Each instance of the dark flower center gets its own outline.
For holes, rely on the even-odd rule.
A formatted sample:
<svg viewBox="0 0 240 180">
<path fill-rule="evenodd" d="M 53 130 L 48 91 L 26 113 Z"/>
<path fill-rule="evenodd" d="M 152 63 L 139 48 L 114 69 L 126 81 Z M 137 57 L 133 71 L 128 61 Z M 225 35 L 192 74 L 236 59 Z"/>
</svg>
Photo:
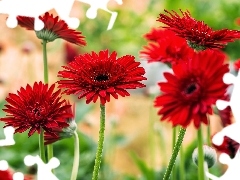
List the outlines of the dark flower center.
<svg viewBox="0 0 240 180">
<path fill-rule="evenodd" d="M 193 84 L 188 85 L 186 89 L 185 88 L 185 93 L 189 95 L 190 94 L 194 92 L 197 88 L 197 87 L 195 83 L 191 83 Z"/>
<path fill-rule="evenodd" d="M 193 81 L 192 82 L 188 82 L 188 83 L 184 85 L 181 93 L 185 99 L 186 98 L 188 100 L 195 101 L 199 100 L 200 97 L 201 99 L 201 89 L 200 84 L 196 83 L 198 82 Z"/>
<path fill-rule="evenodd" d="M 41 115 L 40 112 L 38 108 L 34 108 L 32 111 L 36 116 L 40 116 Z"/>
<path fill-rule="evenodd" d="M 109 76 L 105 74 L 101 74 L 97 76 L 96 75 L 95 80 L 100 82 L 109 80 Z"/>
<path fill-rule="evenodd" d="M 27 111 L 27 113 L 30 119 L 35 120 L 35 121 L 38 120 L 43 120 L 43 119 L 45 116 L 46 110 L 46 106 L 45 108 L 42 104 L 41 106 L 40 103 L 36 102 L 34 105 L 29 107 L 29 111 Z"/>
</svg>

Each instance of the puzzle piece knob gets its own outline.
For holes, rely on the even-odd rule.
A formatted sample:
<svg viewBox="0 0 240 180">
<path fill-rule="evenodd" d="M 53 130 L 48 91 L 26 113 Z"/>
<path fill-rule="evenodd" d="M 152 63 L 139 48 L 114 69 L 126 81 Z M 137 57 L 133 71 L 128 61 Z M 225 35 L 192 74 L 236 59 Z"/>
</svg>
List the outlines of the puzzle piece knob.
<svg viewBox="0 0 240 180">
<path fill-rule="evenodd" d="M 86 15 L 89 19 L 95 19 L 97 16 L 97 9 L 92 7 L 91 7 L 87 10 Z"/>
<path fill-rule="evenodd" d="M 17 27 L 18 23 L 17 19 L 15 18 L 17 17 L 9 16 L 7 19 L 6 23 L 9 28 L 13 28 Z"/>
<path fill-rule="evenodd" d="M 80 20 L 77 18 L 71 17 L 73 18 L 67 18 L 69 19 L 65 20 L 70 28 L 74 29 L 78 28 L 78 27 L 80 24 Z"/>
<path fill-rule="evenodd" d="M 34 27 L 35 31 L 39 31 L 43 29 L 44 28 L 44 24 L 40 19 L 36 18 L 35 17 Z"/>
</svg>

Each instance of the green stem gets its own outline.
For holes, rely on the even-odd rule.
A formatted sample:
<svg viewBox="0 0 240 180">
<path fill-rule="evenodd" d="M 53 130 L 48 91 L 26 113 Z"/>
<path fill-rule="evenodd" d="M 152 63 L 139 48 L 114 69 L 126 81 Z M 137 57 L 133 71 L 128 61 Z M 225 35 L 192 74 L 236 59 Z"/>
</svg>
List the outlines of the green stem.
<svg viewBox="0 0 240 180">
<path fill-rule="evenodd" d="M 198 180 L 204 180 L 204 161 L 203 146 L 203 140 L 202 133 L 202 129 L 201 124 L 198 130 Z"/>
<path fill-rule="evenodd" d="M 41 158 L 43 162 L 46 162 L 45 154 L 44 141 L 44 135 L 43 137 L 44 133 L 44 132 L 42 128 L 40 128 L 39 143 L 40 158 Z"/>
<path fill-rule="evenodd" d="M 48 67 L 47 52 L 47 41 L 45 40 L 42 41 L 43 51 L 43 56 L 44 72 L 44 83 L 47 84 L 48 84 Z M 48 145 L 47 146 L 47 158 L 49 162 L 50 160 L 53 156 L 53 146 L 54 145 L 50 144 Z"/>
<path fill-rule="evenodd" d="M 45 40 L 42 41 L 43 51 L 43 57 L 44 71 L 44 83 L 47 84 L 48 82 L 48 66 L 47 53 L 46 44 L 47 46 L 47 41 Z"/>
<path fill-rule="evenodd" d="M 180 180 L 185 180 L 185 159 L 184 155 L 183 146 L 181 146 L 180 153 Z"/>
<path fill-rule="evenodd" d="M 209 116 L 206 117 L 208 117 L 208 121 L 207 132 L 207 140 L 208 146 L 211 146 L 211 130 L 210 125 Z"/>
<path fill-rule="evenodd" d="M 96 154 L 95 163 L 94 167 L 92 180 L 98 180 L 98 177 L 101 161 L 103 149 L 104 138 L 105 124 L 105 105 L 100 104 L 100 110 L 101 108 L 100 117 L 100 124 L 99 137 L 98 146 Z"/>
<path fill-rule="evenodd" d="M 212 146 L 211 141 L 211 129 L 210 125 L 211 127 L 210 122 L 209 115 L 207 115 L 208 119 L 207 133 L 207 140 L 208 146 L 212 147 L 210 146 Z M 208 172 L 210 172 L 211 174 L 211 169 L 208 169 L 207 167 Z M 206 173 L 206 170 L 205 171 Z"/>
<path fill-rule="evenodd" d="M 53 146 L 54 145 L 50 144 L 48 146 L 47 144 L 47 149 L 48 161 L 50 161 L 50 160 L 53 156 Z"/>
<path fill-rule="evenodd" d="M 182 128 L 181 127 L 178 135 L 178 138 L 175 144 L 172 155 L 169 162 L 168 166 L 164 175 L 163 180 L 169 180 L 169 178 L 170 176 L 174 165 L 179 151 L 183 141 L 183 139 L 185 135 L 186 129 Z"/>
<path fill-rule="evenodd" d="M 77 178 L 79 163 L 80 150 L 79 145 L 79 140 L 77 132 L 75 130 L 74 135 L 74 159 L 72 171 L 71 178 L 71 180 L 76 180 Z"/>
<path fill-rule="evenodd" d="M 174 127 L 172 130 L 172 152 L 173 152 L 176 141 L 176 129 L 178 128 Z M 176 169 L 177 168 L 173 167 L 172 172 L 172 178 L 170 179 L 175 180 L 176 180 Z"/>
</svg>

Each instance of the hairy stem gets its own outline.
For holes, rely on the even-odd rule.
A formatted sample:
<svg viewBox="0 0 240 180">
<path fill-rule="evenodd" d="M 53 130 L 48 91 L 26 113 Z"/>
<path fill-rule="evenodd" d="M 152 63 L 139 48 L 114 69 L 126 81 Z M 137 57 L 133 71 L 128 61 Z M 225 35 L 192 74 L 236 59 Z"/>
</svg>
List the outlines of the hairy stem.
<svg viewBox="0 0 240 180">
<path fill-rule="evenodd" d="M 181 127 L 178 135 L 178 138 L 175 144 L 172 155 L 169 162 L 168 166 L 164 175 L 163 180 L 169 180 L 169 178 L 170 176 L 174 165 L 179 151 L 183 141 L 185 135 L 186 129 L 182 128 Z"/>
<path fill-rule="evenodd" d="M 104 138 L 105 124 L 105 105 L 100 104 L 100 124 L 99 137 L 98 146 L 96 154 L 95 163 L 94 167 L 92 180 L 98 180 L 98 176 L 101 162 L 103 149 Z"/>
<path fill-rule="evenodd" d="M 40 157 L 44 163 L 45 161 L 46 163 L 45 153 L 44 142 L 44 138 L 43 133 L 44 135 L 44 131 L 41 127 L 40 131 L 39 140 L 39 147 Z"/>
</svg>

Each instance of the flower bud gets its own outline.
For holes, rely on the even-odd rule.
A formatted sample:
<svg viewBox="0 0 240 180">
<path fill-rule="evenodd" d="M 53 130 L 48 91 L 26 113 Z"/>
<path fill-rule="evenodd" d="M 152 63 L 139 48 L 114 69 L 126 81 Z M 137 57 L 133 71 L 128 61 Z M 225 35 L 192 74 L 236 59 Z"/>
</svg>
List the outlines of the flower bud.
<svg viewBox="0 0 240 180">
<path fill-rule="evenodd" d="M 65 128 L 63 128 L 61 133 L 59 133 L 59 135 L 61 139 L 68 138 L 72 137 L 77 128 L 77 125 L 74 119 L 73 119 L 69 121 L 68 122 L 69 126 Z"/>
<path fill-rule="evenodd" d="M 215 164 L 217 159 L 217 155 L 215 149 L 214 149 L 211 147 L 207 145 L 203 145 L 204 161 L 205 162 L 207 163 L 208 167 L 209 168 L 210 168 Z M 195 148 L 194 152 L 193 150 L 192 158 L 194 163 L 198 166 L 198 148 Z"/>
</svg>

